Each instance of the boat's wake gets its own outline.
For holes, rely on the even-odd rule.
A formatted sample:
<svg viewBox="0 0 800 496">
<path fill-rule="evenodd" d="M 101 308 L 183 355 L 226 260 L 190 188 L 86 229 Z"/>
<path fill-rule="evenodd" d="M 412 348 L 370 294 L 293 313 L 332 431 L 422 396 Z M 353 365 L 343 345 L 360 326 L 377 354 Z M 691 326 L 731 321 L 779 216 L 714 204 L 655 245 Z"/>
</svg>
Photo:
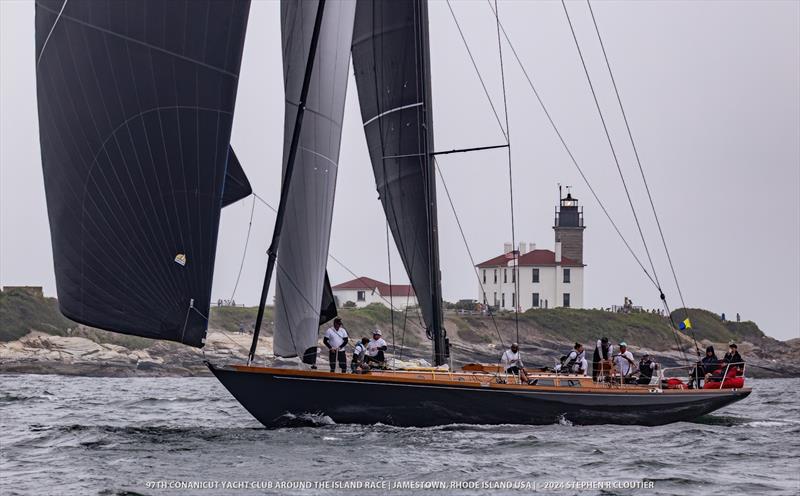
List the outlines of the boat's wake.
<svg viewBox="0 0 800 496">
<path fill-rule="evenodd" d="M 321 412 L 315 413 L 305 413 L 297 415 L 288 412 L 275 420 L 275 426 L 279 428 L 310 427 L 318 427 L 334 425 L 337 424 L 330 417 Z"/>
</svg>

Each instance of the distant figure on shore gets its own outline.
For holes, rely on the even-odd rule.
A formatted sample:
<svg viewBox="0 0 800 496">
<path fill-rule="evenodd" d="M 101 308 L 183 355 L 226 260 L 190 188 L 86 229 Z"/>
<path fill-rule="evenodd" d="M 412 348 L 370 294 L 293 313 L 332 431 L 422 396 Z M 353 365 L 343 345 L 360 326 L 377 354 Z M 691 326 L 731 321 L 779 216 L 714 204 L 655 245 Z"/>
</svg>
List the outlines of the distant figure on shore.
<svg viewBox="0 0 800 496">
<path fill-rule="evenodd" d="M 721 314 L 721 319 L 724 323 L 726 320 L 726 316 L 724 312 L 722 313 Z"/>
<path fill-rule="evenodd" d="M 599 376 L 610 369 L 610 362 L 613 352 L 613 346 L 609 344 L 609 341 L 607 337 L 601 337 L 603 338 L 597 341 L 593 356 L 593 365 L 592 376 L 594 381 L 597 381 Z"/>
<path fill-rule="evenodd" d="M 737 323 L 741 322 L 741 318 L 739 313 L 737 311 L 736 315 L 736 319 Z"/>
</svg>

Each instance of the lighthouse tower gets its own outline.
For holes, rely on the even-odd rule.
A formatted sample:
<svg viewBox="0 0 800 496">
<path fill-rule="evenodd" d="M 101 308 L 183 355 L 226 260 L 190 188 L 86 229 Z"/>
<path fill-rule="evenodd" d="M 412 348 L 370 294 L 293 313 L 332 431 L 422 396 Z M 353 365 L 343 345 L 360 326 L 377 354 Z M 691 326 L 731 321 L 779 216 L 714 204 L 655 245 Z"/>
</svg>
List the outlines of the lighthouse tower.
<svg viewBox="0 0 800 496">
<path fill-rule="evenodd" d="M 569 185 L 567 189 L 567 195 L 563 197 L 562 188 L 559 184 L 559 205 L 556 207 L 554 225 L 556 253 L 556 263 L 560 263 L 562 256 L 580 264 L 584 265 L 583 252 L 583 234 L 584 228 L 583 209 L 580 205 L 577 198 L 572 197 Z"/>
</svg>

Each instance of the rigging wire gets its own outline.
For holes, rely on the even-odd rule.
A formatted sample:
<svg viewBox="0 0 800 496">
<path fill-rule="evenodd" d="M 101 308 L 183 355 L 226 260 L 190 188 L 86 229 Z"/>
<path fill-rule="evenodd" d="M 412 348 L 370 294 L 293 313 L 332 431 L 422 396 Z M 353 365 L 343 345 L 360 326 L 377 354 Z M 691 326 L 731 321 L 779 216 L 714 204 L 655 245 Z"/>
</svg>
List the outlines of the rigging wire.
<svg viewBox="0 0 800 496">
<path fill-rule="evenodd" d="M 678 293 L 686 318 L 689 318 L 689 314 L 676 273 L 674 266 L 652 196 L 643 168 L 640 157 L 621 98 L 600 31 L 595 16 L 590 0 L 586 0 L 593 23 L 615 93 L 616 97 L 636 161 L 641 175 L 658 230 Z M 692 329 L 692 335 L 697 353 L 700 357 L 700 352 L 694 331 Z"/>
<path fill-rule="evenodd" d="M 510 206 L 512 246 L 512 254 L 514 258 L 514 266 L 512 269 L 512 276 L 514 284 L 514 294 L 512 297 L 515 313 L 516 342 L 519 343 L 519 286 L 518 267 L 519 253 L 516 246 L 515 233 L 514 198 L 513 189 L 512 160 L 507 100 L 506 88 L 500 29 L 499 11 L 497 1 L 495 0 L 495 13 L 497 33 L 498 50 L 499 56 L 502 87 L 505 123 L 507 147 L 507 153 L 509 180 Z"/>
<path fill-rule="evenodd" d="M 247 233 L 241 260 L 239 269 L 234 287 L 232 291 L 231 297 L 231 301 L 233 301 L 236 292 L 239 284 L 242 273 L 247 251 L 252 228 L 255 204 L 256 200 L 256 196 L 254 195 L 251 207 L 250 216 L 248 226 Z"/>
<path fill-rule="evenodd" d="M 632 257 L 633 257 L 648 279 L 657 287 L 656 282 L 647 270 L 611 216 L 610 213 L 594 189 L 588 178 L 569 147 L 534 84 L 502 23 L 498 23 L 506 41 L 511 49 L 512 53 L 545 115 L 549 123 L 562 145 L 565 151 L 597 203 Z M 495 10 L 491 0 L 486 0 L 494 15 Z"/>
<path fill-rule="evenodd" d="M 473 268 L 474 268 L 476 277 L 480 286 L 483 297 L 483 304 L 488 306 L 486 298 L 486 293 L 476 265 L 468 243 L 461 223 L 448 187 L 440 167 L 439 166 L 438 161 L 434 156 L 434 163 L 440 178 L 453 213 L 462 238 Z M 506 347 L 496 322 L 493 312 L 490 311 L 489 314 L 496 332 L 504 349 Z"/>
<path fill-rule="evenodd" d="M 621 181 L 632 213 L 647 257 L 654 277 L 657 288 L 663 293 L 647 243 L 626 182 L 622 171 L 621 166 L 608 129 L 600 104 L 581 49 L 567 8 L 564 0 L 560 0 L 566 16 L 575 45 L 597 110 Z"/>
<path fill-rule="evenodd" d="M 450 12 L 462 40 L 482 87 L 502 133 L 507 143 L 509 142 L 506 129 L 501 122 L 499 115 L 491 98 L 483 78 L 478 68 L 476 63 L 457 18 L 452 7 L 450 0 L 446 0 Z"/>
</svg>

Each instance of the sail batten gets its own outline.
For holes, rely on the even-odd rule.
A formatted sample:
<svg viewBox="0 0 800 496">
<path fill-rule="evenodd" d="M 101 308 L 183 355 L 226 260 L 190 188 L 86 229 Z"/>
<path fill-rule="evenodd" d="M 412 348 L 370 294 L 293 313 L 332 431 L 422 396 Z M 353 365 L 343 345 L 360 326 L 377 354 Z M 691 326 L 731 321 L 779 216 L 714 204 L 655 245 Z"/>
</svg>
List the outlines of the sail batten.
<svg viewBox="0 0 800 496">
<path fill-rule="evenodd" d="M 222 199 L 239 199 L 251 187 L 229 147 L 237 83 L 249 6 L 249 1 L 216 2 L 106 1 L 40 1 L 36 3 L 37 89 L 41 152 L 59 302 L 62 313 L 80 323 L 117 332 L 202 346 L 205 337 Z"/>
</svg>

